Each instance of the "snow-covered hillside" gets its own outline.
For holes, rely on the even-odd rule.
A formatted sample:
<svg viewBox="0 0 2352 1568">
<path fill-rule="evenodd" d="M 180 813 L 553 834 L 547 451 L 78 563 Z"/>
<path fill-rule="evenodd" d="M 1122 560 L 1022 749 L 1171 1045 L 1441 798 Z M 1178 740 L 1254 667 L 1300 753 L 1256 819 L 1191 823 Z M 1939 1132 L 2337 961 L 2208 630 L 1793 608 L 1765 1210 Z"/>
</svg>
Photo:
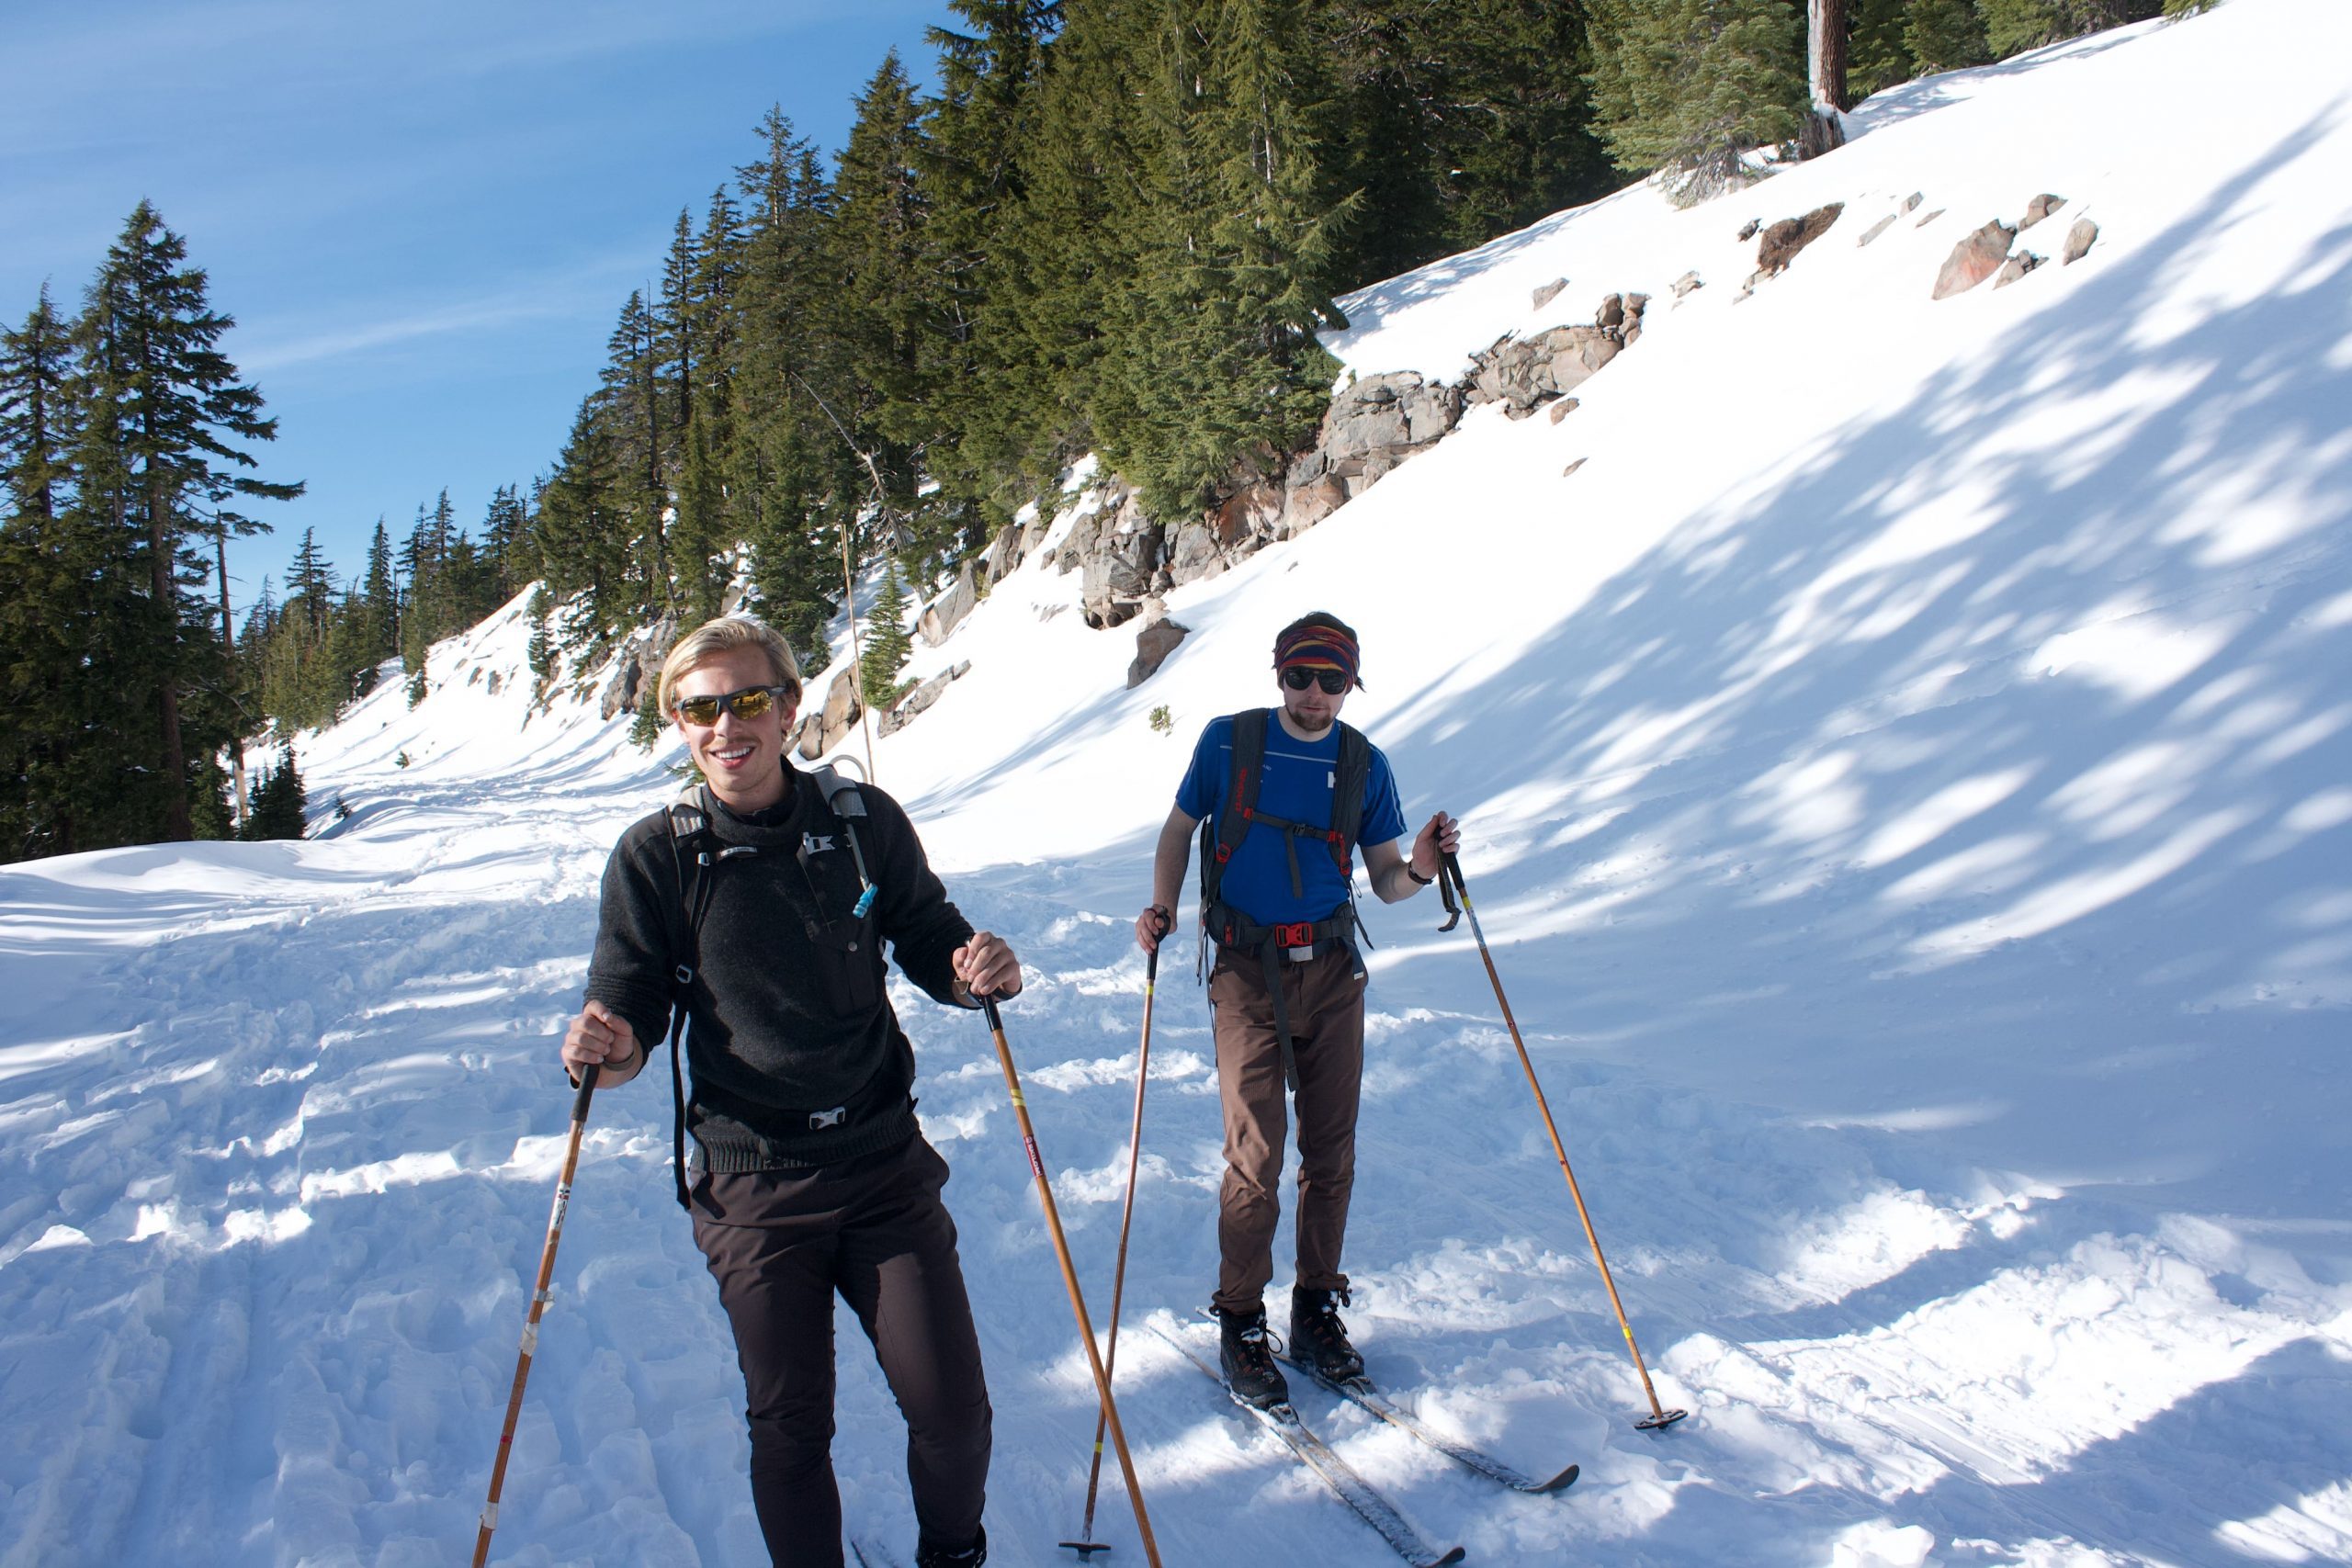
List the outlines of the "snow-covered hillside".
<svg viewBox="0 0 2352 1568">
<path fill-rule="evenodd" d="M 1499 335 L 1586 318 L 1604 292 L 1651 293 L 1643 335 L 1556 422 L 1486 408 L 1311 532 L 1170 598 L 1192 635 L 1145 686 L 1125 689 L 1133 637 L 1082 626 L 1076 581 L 1035 552 L 913 675 L 969 660 L 971 671 L 874 756 L 969 915 L 1013 940 L 1030 980 L 1005 1017 L 1092 1306 L 1107 1314 L 1144 976 L 1130 933 L 1155 834 L 1200 723 L 1270 695 L 1272 632 L 1315 606 L 1356 622 L 1369 685 L 1348 710 L 1395 758 L 1410 820 L 1442 806 L 1466 818 L 1464 866 L 1661 1395 L 1693 1416 L 1663 1435 L 1633 1429 L 1645 1404 L 1466 929 L 1440 935 L 1435 899 L 1370 909 L 1374 987 L 1348 1314 L 1374 1375 L 1427 1419 L 1530 1472 L 1584 1465 L 1560 1497 L 1509 1495 L 1315 1393 L 1304 1411 L 1424 1532 L 1482 1562 L 2089 1568 L 2352 1560 L 2352 10 L 2338 0 L 2232 0 L 2203 18 L 2111 34 L 1874 99 L 1846 150 L 1690 212 L 1639 188 L 1351 298 L 1350 367 L 1453 376 Z M 8 868 L 0 897 L 0 1565 L 449 1563 L 472 1542 L 571 1104 L 553 1052 L 582 982 L 605 850 L 670 787 L 664 765 L 575 703 L 531 714 L 519 607 L 432 654 L 433 694 L 411 711 L 394 682 L 300 750 L 320 832 L 303 844 L 152 846 Z M 755 1562 L 732 1344 L 667 1181 L 668 1097 L 658 1072 L 597 1100 L 493 1552 L 523 1565 Z M 1213 1283 L 1217 1102 L 1188 932 L 1161 979 L 1118 1390 L 1169 1562 L 1382 1563 L 1387 1549 L 1138 1324 L 1185 1322 Z M 992 1562 L 1071 1562 L 1092 1427 L 1091 1387 L 985 1030 L 900 987 L 927 1131 L 946 1155 L 998 1417 Z M 900 1425 L 853 1323 L 843 1323 L 838 1469 L 856 1527 L 909 1546 Z M 2086 257 L 1934 303 L 1928 288 L 1956 240 L 2048 191 L 2068 203 L 2019 243 L 2049 255 L 2079 216 L 2100 228 Z M 1755 255 L 1737 230 L 1836 201 L 1845 215 L 1786 272 L 1737 299 Z M 1143 1560 L 1114 1473 L 1096 1522 L 1124 1564 Z"/>
</svg>

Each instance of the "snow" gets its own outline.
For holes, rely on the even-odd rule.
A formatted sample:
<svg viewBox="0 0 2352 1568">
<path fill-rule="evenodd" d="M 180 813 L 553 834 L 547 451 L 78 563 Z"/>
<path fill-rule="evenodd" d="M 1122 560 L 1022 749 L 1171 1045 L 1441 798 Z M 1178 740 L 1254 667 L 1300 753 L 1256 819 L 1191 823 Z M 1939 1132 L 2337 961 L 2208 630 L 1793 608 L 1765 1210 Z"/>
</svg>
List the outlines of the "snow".
<svg viewBox="0 0 2352 1568">
<path fill-rule="evenodd" d="M 1370 684 L 1348 710 L 1395 758 L 1409 818 L 1461 814 L 1472 892 L 1660 1395 L 1692 1418 L 1647 1435 L 1640 1389 L 1467 930 L 1439 935 L 1434 899 L 1378 907 L 1349 1317 L 1376 1377 L 1429 1421 L 1532 1473 L 1584 1465 L 1562 1497 L 1505 1495 L 1350 1408 L 1304 1393 L 1308 1417 L 1429 1536 L 1484 1562 L 2066 1568 L 2352 1561 L 2352 1135 L 2343 1060 L 2352 988 L 2352 11 L 2329 0 L 2233 0 L 2213 12 L 1894 90 L 1856 111 L 1851 146 L 1690 212 L 1639 188 L 1350 299 L 1349 367 L 1453 375 L 1502 332 L 1584 319 L 1606 291 L 1652 293 L 1646 330 L 1559 424 L 1484 410 L 1312 532 L 1170 599 L 1193 634 L 1141 689 L 1124 686 L 1133 639 L 1083 626 L 1076 581 L 1033 557 L 910 675 L 972 663 L 933 709 L 873 750 L 967 911 L 1016 943 L 1029 983 L 1004 1016 L 1094 1314 L 1107 1317 L 1145 973 L 1129 931 L 1188 741 L 1208 717 L 1265 697 L 1272 629 L 1318 605 L 1359 626 Z M 391 682 L 300 749 L 317 829 L 301 844 L 146 846 L 0 871 L 0 1564 L 446 1564 L 468 1547 L 482 1499 L 571 1106 L 552 1054 L 582 984 L 605 852 L 671 787 L 666 764 L 569 695 L 532 712 L 521 604 L 432 653 L 421 706 Z M 660 1072 L 596 1100 L 492 1552 L 521 1565 L 758 1562 L 732 1344 L 666 1178 L 670 1111 Z M 1118 1388 L 1167 1562 L 1379 1563 L 1386 1550 L 1148 1332 L 1188 1321 L 1213 1280 L 1218 1113 L 1189 931 L 1161 976 Z M 1089 1379 L 986 1032 L 899 985 L 927 1130 L 944 1153 L 998 1416 L 992 1562 L 1069 1562 L 1093 1422 Z M 845 1319 L 836 1457 L 850 1519 L 905 1551 L 912 1536 L 896 1410 Z M 2019 243 L 2048 254 L 2083 214 L 2102 231 L 2084 261 L 1931 304 L 1934 270 L 1958 237 L 2047 190 L 2069 201 Z M 1735 300 L 1754 258 L 1734 231 L 1834 199 L 1848 211 L 1788 272 Z M 1105 1474 L 1095 1533 L 1142 1561 L 1116 1474 Z M 1854 239 L 1916 189 L 1925 202 L 1865 249 Z"/>
</svg>

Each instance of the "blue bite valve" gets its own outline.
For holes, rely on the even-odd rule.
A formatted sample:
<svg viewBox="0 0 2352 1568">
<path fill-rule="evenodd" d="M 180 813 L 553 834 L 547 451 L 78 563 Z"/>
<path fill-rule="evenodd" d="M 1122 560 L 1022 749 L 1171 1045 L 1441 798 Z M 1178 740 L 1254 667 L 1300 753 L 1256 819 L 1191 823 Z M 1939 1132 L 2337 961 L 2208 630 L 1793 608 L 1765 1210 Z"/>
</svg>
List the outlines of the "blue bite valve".
<svg viewBox="0 0 2352 1568">
<path fill-rule="evenodd" d="M 862 919 L 868 913 L 876 895 L 876 888 L 869 884 L 863 891 L 854 908 L 854 916 Z"/>
</svg>

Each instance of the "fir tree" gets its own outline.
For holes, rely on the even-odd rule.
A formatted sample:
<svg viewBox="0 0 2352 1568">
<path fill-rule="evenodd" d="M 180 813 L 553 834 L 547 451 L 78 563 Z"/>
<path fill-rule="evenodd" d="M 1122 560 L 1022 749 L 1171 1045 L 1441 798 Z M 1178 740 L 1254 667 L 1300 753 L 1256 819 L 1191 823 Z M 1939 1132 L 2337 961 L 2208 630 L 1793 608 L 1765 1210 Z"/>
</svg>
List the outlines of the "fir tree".
<svg viewBox="0 0 2352 1568">
<path fill-rule="evenodd" d="M 220 698 L 231 671 L 198 585 L 205 566 L 195 544 L 219 531 L 244 534 L 260 525 L 229 508 L 252 499 L 292 499 L 302 486 L 263 481 L 235 471 L 256 462 L 238 443 L 274 440 L 277 422 L 263 416 L 263 400 L 215 345 L 234 321 L 209 308 L 204 271 L 187 265 L 186 243 L 142 201 L 107 255 L 75 330 L 80 364 L 77 502 L 85 520 L 104 542 L 107 576 L 143 599 L 133 633 L 142 672 L 125 686 L 153 693 L 153 723 L 135 743 L 148 753 L 136 772 L 142 787 L 123 792 L 123 808 L 144 820 L 135 838 L 185 839 L 191 834 L 190 796 L 209 786 L 206 757 L 238 728 L 233 709 Z"/>
<path fill-rule="evenodd" d="M 1990 59 L 1983 22 L 1973 0 L 1911 0 L 1902 40 L 1917 74 L 1927 74 L 1980 64 Z"/>
<path fill-rule="evenodd" d="M 1745 160 L 1750 151 L 1795 139 L 1806 114 L 1803 11 L 1780 0 L 1596 0 L 1592 10 L 1594 61 L 1590 79 L 1598 124 L 1614 161 L 1629 174 L 1663 173 L 1679 201 L 1695 201 L 1744 183 L 1750 177 Z"/>
<path fill-rule="evenodd" d="M 2162 11 L 2162 0 L 1977 0 L 1976 7 L 1982 18 L 1986 44 L 1992 58 L 2002 59 L 2053 42 L 2154 17 Z"/>
<path fill-rule="evenodd" d="M 886 710 L 895 705 L 901 692 L 898 677 L 911 655 L 911 639 L 905 623 L 910 601 L 894 559 L 887 569 L 884 583 L 870 614 L 860 662 L 859 683 L 863 698 L 869 710 Z"/>
<path fill-rule="evenodd" d="M 75 367 L 67 332 L 44 289 L 22 328 L 0 333 L 0 861 L 58 853 L 121 840 L 100 827 L 112 781 L 89 767 L 95 758 L 83 740 L 96 705 L 122 700 L 102 685 L 119 656 L 107 643 L 129 609 L 98 532 L 73 501 L 69 452 L 75 443 L 69 388 Z"/>
<path fill-rule="evenodd" d="M 254 840 L 297 840 L 305 837 L 307 792 L 300 773 L 291 746 L 283 750 L 278 764 L 261 778 L 253 793 L 252 809 L 243 836 Z"/>
</svg>

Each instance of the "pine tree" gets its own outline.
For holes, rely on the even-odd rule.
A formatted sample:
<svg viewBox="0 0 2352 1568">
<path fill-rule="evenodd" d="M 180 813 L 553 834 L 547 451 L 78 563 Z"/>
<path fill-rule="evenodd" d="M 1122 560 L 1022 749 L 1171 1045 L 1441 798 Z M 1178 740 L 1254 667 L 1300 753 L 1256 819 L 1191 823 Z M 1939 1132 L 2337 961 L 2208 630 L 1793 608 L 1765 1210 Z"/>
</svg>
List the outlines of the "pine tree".
<svg viewBox="0 0 2352 1568">
<path fill-rule="evenodd" d="M 1910 79 L 1916 73 L 1913 54 L 1905 39 L 1906 26 L 1917 7 L 1907 0 L 1853 0 L 1848 81 L 1858 100 Z M 1957 0 L 1958 5 L 1966 6 L 1969 0 Z"/>
<path fill-rule="evenodd" d="M 262 416 L 263 400 L 215 345 L 234 321 L 209 308 L 204 271 L 186 265 L 187 246 L 142 200 L 110 249 L 74 330 L 80 364 L 77 505 L 104 545 L 107 575 L 143 598 L 134 646 L 141 672 L 126 687 L 153 693 L 153 724 L 139 743 L 147 753 L 138 786 L 121 792 L 125 810 L 147 819 L 139 838 L 185 839 L 191 834 L 191 796 L 211 787 L 209 754 L 239 727 L 222 694 L 232 670 L 198 586 L 205 563 L 195 544 L 219 532 L 250 534 L 260 525 L 231 510 L 232 502 L 297 497 L 302 486 L 262 481 L 235 471 L 256 462 L 238 443 L 274 440 L 277 422 Z"/>
<path fill-rule="evenodd" d="M 69 454 L 75 442 L 71 389 L 75 366 L 68 334 L 44 288 L 21 329 L 0 333 L 0 862 L 67 852 L 118 840 L 97 826 L 111 780 L 90 773 L 91 756 L 78 733 L 109 696 L 99 683 L 116 658 L 105 642 L 125 606 L 117 584 L 104 575 L 107 553 L 73 499 Z"/>
<path fill-rule="evenodd" d="M 1782 0 L 1594 0 L 1592 14 L 1594 61 L 1590 75 L 1597 122 L 1616 164 L 1630 174 L 1662 173 L 1679 201 L 1695 201 L 1743 184 L 1750 177 L 1744 158 L 1756 148 L 1792 141 L 1802 128 L 1807 102 L 1804 72 L 1804 13 Z"/>
<path fill-rule="evenodd" d="M 2152 17 L 2161 13 L 2163 0 L 1976 0 L 1989 52 L 1994 59 L 2004 59 L 2047 44 Z"/>
<path fill-rule="evenodd" d="M 859 671 L 859 683 L 863 699 L 869 709 L 885 711 L 895 705 L 901 692 L 898 677 L 911 655 L 911 638 L 905 624 L 910 601 L 894 559 L 887 569 L 884 583 L 869 615 Z"/>
<path fill-rule="evenodd" d="M 299 840 L 306 836 L 307 790 L 300 773 L 291 746 L 283 750 L 278 764 L 261 778 L 253 793 L 253 805 L 243 836 L 254 840 Z"/>
<path fill-rule="evenodd" d="M 1983 21 L 1973 0 L 1911 0 L 1902 39 L 1917 74 L 1928 74 L 1984 63 L 1989 57 Z"/>
<path fill-rule="evenodd" d="M 1106 355 L 1091 406 L 1095 434 L 1107 459 L 1139 488 L 1155 515 L 1175 518 L 1204 505 L 1240 458 L 1276 466 L 1319 419 L 1335 367 L 1314 339 L 1317 328 L 1344 323 L 1327 289 L 1336 231 L 1350 205 L 1330 196 L 1306 110 L 1316 99 L 1315 64 L 1292 0 L 1220 0 L 1167 18 L 1154 53 L 1159 66 L 1146 85 L 1146 115 L 1159 129 L 1144 164 L 1147 184 L 1126 234 L 1137 254 L 1106 304 Z"/>
<path fill-rule="evenodd" d="M 1050 41 L 1059 28 L 1061 6 L 1050 0 L 950 0 L 965 28 L 932 28 L 927 38 L 939 53 L 940 92 L 925 107 L 919 150 L 927 217 L 922 266 L 931 280 L 931 311 L 923 351 L 927 393 L 943 426 L 926 449 L 926 469 L 944 486 L 978 503 L 990 523 L 1001 523 L 1027 498 L 1022 481 L 1031 457 L 1035 388 L 1012 315 L 1014 233 L 1027 192 L 1020 159 L 1024 137 L 1034 134 L 1038 83 Z"/>
</svg>

